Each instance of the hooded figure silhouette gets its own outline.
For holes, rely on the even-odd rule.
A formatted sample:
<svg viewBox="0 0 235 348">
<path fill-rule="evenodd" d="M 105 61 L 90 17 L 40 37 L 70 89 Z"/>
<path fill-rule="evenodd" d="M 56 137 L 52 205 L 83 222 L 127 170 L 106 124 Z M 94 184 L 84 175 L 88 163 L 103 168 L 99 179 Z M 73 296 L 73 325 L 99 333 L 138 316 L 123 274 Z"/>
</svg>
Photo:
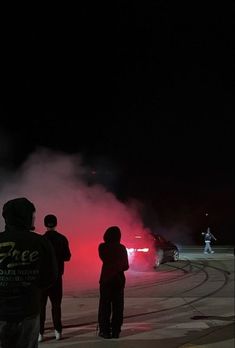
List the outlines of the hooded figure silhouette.
<svg viewBox="0 0 235 348">
<path fill-rule="evenodd" d="M 105 243 L 101 243 L 98 248 L 99 256 L 103 263 L 100 278 L 100 297 L 98 314 L 99 330 L 99 336 L 105 338 L 118 338 L 121 331 L 121 327 L 123 323 L 124 299 L 125 276 L 124 271 L 128 270 L 129 266 L 126 247 L 120 243 L 121 237 L 121 232 L 118 226 L 110 226 L 105 232 L 103 238 Z"/>
<path fill-rule="evenodd" d="M 23 197 L 14 199 L 5 203 L 3 207 L 2 214 L 5 220 L 5 230 L 0 233 L 0 272 L 1 276 L 0 287 L 0 347 L 9 347 L 26 348 L 37 347 L 37 343 L 39 330 L 39 319 L 41 290 L 51 285 L 55 280 L 57 276 L 57 266 L 54 252 L 50 243 L 40 235 L 32 232 L 34 221 L 35 208 L 32 202 Z"/>
</svg>

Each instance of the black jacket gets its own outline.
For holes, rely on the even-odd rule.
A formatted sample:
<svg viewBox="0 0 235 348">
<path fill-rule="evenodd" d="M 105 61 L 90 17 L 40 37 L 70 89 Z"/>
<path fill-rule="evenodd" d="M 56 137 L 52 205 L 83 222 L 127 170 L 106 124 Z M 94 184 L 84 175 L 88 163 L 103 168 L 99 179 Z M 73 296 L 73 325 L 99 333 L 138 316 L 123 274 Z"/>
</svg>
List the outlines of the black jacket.
<svg viewBox="0 0 235 348">
<path fill-rule="evenodd" d="M 217 240 L 216 239 L 212 233 L 210 232 L 206 232 L 204 236 L 205 243 L 207 241 Z"/>
<path fill-rule="evenodd" d="M 51 286 L 56 279 L 57 275 L 57 268 L 55 256 L 53 249 L 48 241 L 40 235 L 30 231 L 31 225 L 32 208 L 27 200 L 23 198 L 10 201 L 5 204 L 3 208 L 3 213 L 6 223 L 5 231 L 0 233 L 0 320 L 13 321 L 21 320 L 29 316 L 39 314 L 40 308 L 40 299 L 41 289 Z"/>
<path fill-rule="evenodd" d="M 120 243 L 120 237 L 119 233 L 116 233 L 115 229 L 109 228 L 104 235 L 104 243 L 101 243 L 98 248 L 99 256 L 103 263 L 100 278 L 100 284 L 104 284 L 113 283 L 119 286 L 125 286 L 125 278 L 124 271 L 128 270 L 129 266 L 127 252 L 125 246 Z"/>
<path fill-rule="evenodd" d="M 56 257 L 58 269 L 58 276 L 62 276 L 64 272 L 64 263 L 65 261 L 69 261 L 71 257 L 71 253 L 69 248 L 69 244 L 67 238 L 63 235 L 57 231 L 53 230 L 48 230 L 44 235 L 45 238 L 50 241 L 54 249 Z"/>
</svg>

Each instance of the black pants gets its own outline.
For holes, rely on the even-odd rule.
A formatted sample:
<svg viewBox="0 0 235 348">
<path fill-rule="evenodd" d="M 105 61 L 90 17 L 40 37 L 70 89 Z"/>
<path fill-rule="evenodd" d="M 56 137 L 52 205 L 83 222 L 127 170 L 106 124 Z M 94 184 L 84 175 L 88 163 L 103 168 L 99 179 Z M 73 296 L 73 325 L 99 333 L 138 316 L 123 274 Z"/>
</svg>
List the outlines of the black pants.
<svg viewBox="0 0 235 348">
<path fill-rule="evenodd" d="M 16 322 L 9 322 L 0 320 L 0 348 L 38 348 L 39 320 L 39 315 L 35 315 L 37 316 L 28 317 L 20 321 Z"/>
<path fill-rule="evenodd" d="M 49 297 L 51 304 L 52 322 L 53 320 L 54 329 L 58 331 L 58 332 L 62 332 L 61 311 L 61 305 L 63 292 L 62 285 L 62 277 L 59 277 L 52 287 L 43 292 L 41 299 L 41 303 L 40 322 L 40 333 L 43 334 L 44 332 L 44 328 L 46 316 L 46 308 L 48 297 Z"/>
<path fill-rule="evenodd" d="M 112 333 L 120 333 L 123 322 L 124 300 L 124 287 L 117 286 L 117 284 L 108 283 L 104 285 L 102 283 L 100 286 L 100 295 L 98 315 L 99 328 L 100 332 L 108 334 L 112 331 Z"/>
</svg>

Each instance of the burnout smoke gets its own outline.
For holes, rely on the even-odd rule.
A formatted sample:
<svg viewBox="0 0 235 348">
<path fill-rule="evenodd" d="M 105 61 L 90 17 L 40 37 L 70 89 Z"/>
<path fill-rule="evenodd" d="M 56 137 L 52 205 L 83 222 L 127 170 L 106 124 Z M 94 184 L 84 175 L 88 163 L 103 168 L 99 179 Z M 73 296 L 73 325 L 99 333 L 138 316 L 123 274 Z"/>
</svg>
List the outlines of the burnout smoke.
<svg viewBox="0 0 235 348">
<path fill-rule="evenodd" d="M 17 173 L 12 173 L 3 178 L 0 187 L 0 202 L 2 207 L 5 202 L 10 199 L 22 196 L 27 198 L 33 202 L 36 208 L 36 219 L 35 224 L 37 232 L 42 234 L 45 230 L 43 223 L 44 216 L 48 214 L 55 214 L 58 219 L 58 231 L 66 235 L 69 241 L 72 255 L 71 261 L 65 264 L 64 287 L 66 291 L 75 290 L 83 290 L 92 287 L 98 287 L 99 274 L 101 265 L 97 251 L 99 243 L 103 241 L 103 233 L 110 225 L 118 225 L 122 232 L 122 242 L 134 233 L 147 233 L 142 224 L 138 215 L 133 207 L 128 207 L 117 200 L 113 194 L 100 185 L 89 186 L 86 182 L 86 175 L 88 170 L 82 163 L 80 155 L 67 155 L 50 151 L 46 149 L 41 149 L 31 155 L 18 171 Z M 4 221 L 2 217 L 1 222 L 1 230 L 4 230 Z"/>
</svg>

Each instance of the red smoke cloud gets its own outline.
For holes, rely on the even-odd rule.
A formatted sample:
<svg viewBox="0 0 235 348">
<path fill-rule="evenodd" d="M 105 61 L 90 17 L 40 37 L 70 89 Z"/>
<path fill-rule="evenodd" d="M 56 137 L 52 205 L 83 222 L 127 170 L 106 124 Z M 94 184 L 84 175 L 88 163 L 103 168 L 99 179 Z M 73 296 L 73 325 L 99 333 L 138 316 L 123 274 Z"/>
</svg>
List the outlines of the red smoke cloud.
<svg viewBox="0 0 235 348">
<path fill-rule="evenodd" d="M 110 225 L 118 225 L 122 232 L 122 241 L 128 240 L 135 234 L 143 234 L 147 232 L 143 227 L 140 219 L 134 209 L 127 206 L 118 201 L 112 193 L 106 191 L 106 189 L 100 185 L 88 186 L 85 179 L 87 170 L 81 163 L 81 157 L 78 155 L 71 156 L 52 152 L 45 149 L 42 149 L 36 153 L 31 155 L 18 172 L 7 176 L 4 181 L 0 193 L 0 199 L 1 207 L 7 200 L 18 197 L 26 197 L 34 203 L 36 208 L 36 219 L 35 223 L 37 232 L 42 234 L 45 230 L 43 223 L 44 216 L 47 214 L 56 214 L 58 221 L 57 230 L 62 233 L 68 238 L 72 255 L 71 261 L 66 263 L 65 267 L 64 282 L 65 291 L 76 290 L 83 290 L 93 287 L 98 287 L 99 276 L 101 265 L 98 255 L 98 245 L 103 239 L 104 232 Z M 4 222 L 2 218 L 1 225 L 1 230 L 4 230 Z"/>
</svg>

